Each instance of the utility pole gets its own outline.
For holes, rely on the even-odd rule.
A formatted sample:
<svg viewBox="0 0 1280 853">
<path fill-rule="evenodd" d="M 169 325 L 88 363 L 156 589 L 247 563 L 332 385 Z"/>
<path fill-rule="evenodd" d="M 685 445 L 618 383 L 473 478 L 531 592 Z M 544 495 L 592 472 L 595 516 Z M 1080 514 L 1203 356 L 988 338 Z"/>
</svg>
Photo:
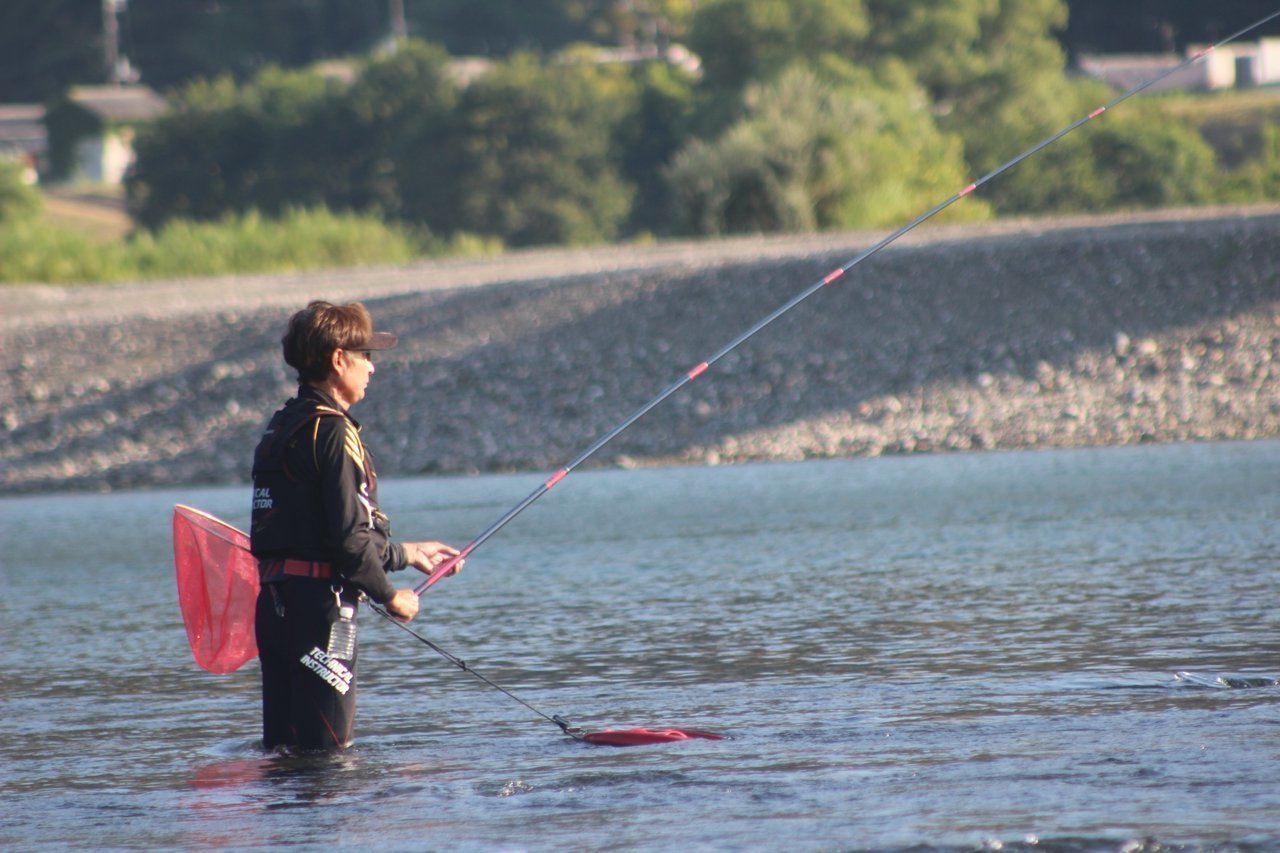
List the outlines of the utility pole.
<svg viewBox="0 0 1280 853">
<path fill-rule="evenodd" d="M 398 44 L 406 40 L 408 36 L 404 10 L 404 4 L 403 0 L 389 0 L 389 13 L 393 43 Z"/>
<path fill-rule="evenodd" d="M 104 63 L 108 82 L 115 84 L 120 83 L 119 64 L 119 40 L 117 10 L 117 0 L 102 0 L 103 36 Z"/>
</svg>

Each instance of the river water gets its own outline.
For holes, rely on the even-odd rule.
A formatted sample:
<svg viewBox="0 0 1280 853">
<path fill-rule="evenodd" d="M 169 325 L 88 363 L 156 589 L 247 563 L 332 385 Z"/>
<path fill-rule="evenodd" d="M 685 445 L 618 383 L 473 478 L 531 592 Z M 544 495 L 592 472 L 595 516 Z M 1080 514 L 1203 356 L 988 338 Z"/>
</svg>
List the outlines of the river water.
<svg viewBox="0 0 1280 853">
<path fill-rule="evenodd" d="M 1124 847 L 1280 848 L 1280 620 L 1275 579 L 1280 552 L 1280 442 L 1256 442 L 575 473 L 472 556 L 464 573 L 434 586 L 414 627 L 538 709 L 583 727 L 678 726 L 712 729 L 730 738 L 621 749 L 583 744 L 368 612 L 363 616 L 358 746 L 340 758 L 266 758 L 259 753 L 256 664 L 226 677 L 207 674 L 192 663 L 176 601 L 169 538 L 171 505 L 189 502 L 244 527 L 249 499 L 244 487 L 0 499 L 3 698 L 0 717 L 0 846 L 6 849 L 296 846 L 436 850 L 664 850 L 1007 849 L 1118 850 Z M 465 542 L 538 484 L 540 475 L 385 481 L 382 496 L 399 534 Z"/>
</svg>

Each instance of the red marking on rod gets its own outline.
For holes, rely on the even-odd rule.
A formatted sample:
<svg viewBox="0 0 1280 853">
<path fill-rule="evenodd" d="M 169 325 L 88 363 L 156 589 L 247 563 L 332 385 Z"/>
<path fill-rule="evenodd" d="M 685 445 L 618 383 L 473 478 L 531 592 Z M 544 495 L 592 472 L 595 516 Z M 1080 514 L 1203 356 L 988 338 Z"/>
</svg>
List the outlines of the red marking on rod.
<svg viewBox="0 0 1280 853">
<path fill-rule="evenodd" d="M 695 379 L 703 373 L 709 368 L 709 364 L 704 361 L 699 364 L 689 371 L 687 375 L 690 380 Z"/>
<path fill-rule="evenodd" d="M 567 476 L 569 471 L 563 468 L 558 471 L 550 478 L 549 478 L 545 484 L 546 488 L 550 489 Z"/>
<path fill-rule="evenodd" d="M 958 193 L 958 197 L 962 198 L 975 191 L 977 187 L 976 183 L 972 183 L 966 187 Z"/>
<path fill-rule="evenodd" d="M 824 286 L 831 283 L 842 275 L 847 271 L 842 267 L 834 270 L 823 279 Z"/>
<path fill-rule="evenodd" d="M 1194 59 L 1197 60 L 1205 56 L 1213 50 L 1217 45 L 1211 45 L 1201 50 L 1196 55 L 1195 53 Z"/>
<path fill-rule="evenodd" d="M 1107 110 L 1107 106 L 1101 106 L 1089 114 L 1087 118 L 1092 119 L 1101 114 Z"/>
</svg>

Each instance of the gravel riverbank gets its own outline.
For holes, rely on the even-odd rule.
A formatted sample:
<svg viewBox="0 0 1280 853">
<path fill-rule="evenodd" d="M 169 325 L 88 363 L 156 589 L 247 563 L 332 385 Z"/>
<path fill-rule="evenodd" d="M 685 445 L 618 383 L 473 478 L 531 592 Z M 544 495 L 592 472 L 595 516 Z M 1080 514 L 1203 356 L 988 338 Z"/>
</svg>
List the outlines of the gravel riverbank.
<svg viewBox="0 0 1280 853">
<path fill-rule="evenodd" d="M 355 410 L 384 475 L 556 468 L 657 393 L 785 301 L 873 243 L 878 235 L 844 234 L 514 254 L 496 259 L 423 263 L 403 268 L 81 287 L 0 287 L 0 493 L 245 482 L 251 449 L 267 416 L 295 387 L 279 358 L 278 343 L 286 316 L 310 298 L 364 299 L 379 324 L 400 334 L 403 346 L 379 360 L 369 398 Z M 600 452 L 599 464 L 707 463 L 852 455 L 1280 437 L 1280 208 L 1248 208 L 942 227 L 917 233 L 869 260 L 748 341 Z"/>
</svg>

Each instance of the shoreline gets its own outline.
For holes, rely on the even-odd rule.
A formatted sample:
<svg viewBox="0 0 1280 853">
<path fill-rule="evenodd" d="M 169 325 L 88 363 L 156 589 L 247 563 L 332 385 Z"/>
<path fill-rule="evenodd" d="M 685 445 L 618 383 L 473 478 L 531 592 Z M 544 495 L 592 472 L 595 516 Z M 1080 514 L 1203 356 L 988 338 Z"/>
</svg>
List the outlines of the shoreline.
<svg viewBox="0 0 1280 853">
<path fill-rule="evenodd" d="M 403 267 L 114 285 L 0 286 L 0 494 L 247 482 L 248 458 L 263 422 L 295 387 L 276 352 L 283 321 L 309 298 L 363 299 L 379 324 L 399 334 L 403 345 L 380 361 L 367 400 L 356 409 L 383 476 L 554 469 L 581 451 L 683 372 L 884 234 L 861 232 L 515 253 L 489 258 L 421 262 Z M 1280 437 L 1280 205 L 943 225 L 912 233 L 752 338 L 600 452 L 594 465 L 710 464 L 823 457 Z"/>
</svg>

